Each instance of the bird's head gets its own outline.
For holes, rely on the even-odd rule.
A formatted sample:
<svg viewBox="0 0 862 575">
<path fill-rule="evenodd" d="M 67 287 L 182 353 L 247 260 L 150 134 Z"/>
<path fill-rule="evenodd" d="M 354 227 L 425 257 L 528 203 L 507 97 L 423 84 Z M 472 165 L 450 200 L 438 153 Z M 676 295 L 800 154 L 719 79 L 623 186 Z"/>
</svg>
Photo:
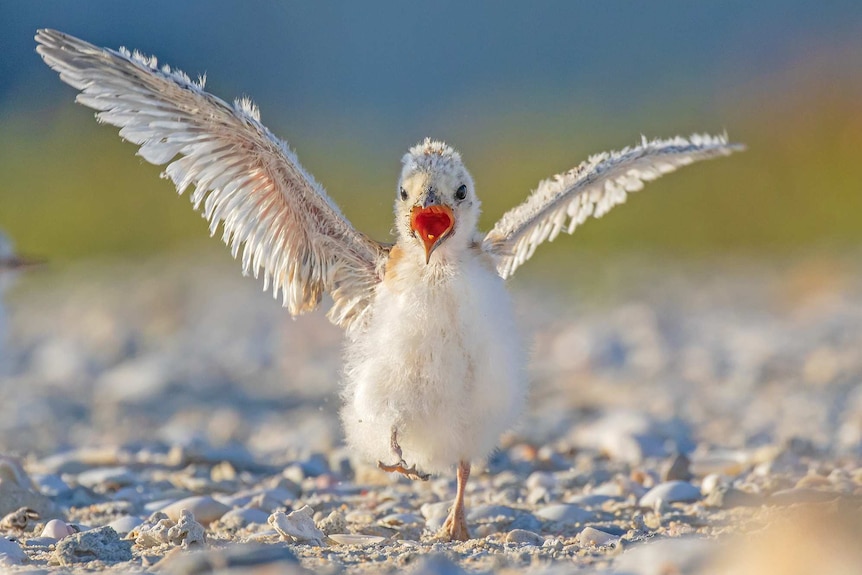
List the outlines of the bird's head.
<svg viewBox="0 0 862 575">
<path fill-rule="evenodd" d="M 459 153 L 444 143 L 427 139 L 411 148 L 402 160 L 403 165 L 395 203 L 396 225 L 400 243 L 411 244 L 424 251 L 426 263 L 430 262 L 432 254 L 442 246 L 456 250 L 466 248 L 472 240 L 475 233 L 480 211 L 480 203 L 476 195 L 472 178 L 464 166 Z"/>
</svg>

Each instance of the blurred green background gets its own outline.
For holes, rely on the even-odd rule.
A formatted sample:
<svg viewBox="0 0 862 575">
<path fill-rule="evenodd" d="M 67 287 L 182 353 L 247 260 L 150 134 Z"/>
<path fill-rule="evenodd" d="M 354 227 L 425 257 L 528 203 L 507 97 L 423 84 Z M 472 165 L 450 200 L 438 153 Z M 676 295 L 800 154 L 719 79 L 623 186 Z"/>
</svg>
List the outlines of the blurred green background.
<svg viewBox="0 0 862 575">
<path fill-rule="evenodd" d="M 635 4 L 626 2 L 462 3 L 419 3 L 180 2 L 117 3 L 103 1 L 4 3 L 0 9 L 0 38 L 5 56 L 0 63 L 0 224 L 24 251 L 59 263 L 104 256 L 139 256 L 198 244 L 220 251 L 219 242 L 206 240 L 206 224 L 152 167 L 134 155 L 134 146 L 120 142 L 114 127 L 97 125 L 90 110 L 71 103 L 74 95 L 36 56 L 32 37 L 37 27 L 55 27 L 103 46 L 138 48 L 194 76 L 207 73 L 209 90 L 227 100 L 249 94 L 260 106 L 264 123 L 289 143 L 359 228 L 384 241 L 390 237 L 391 211 L 400 158 L 406 148 L 427 135 L 446 140 L 461 150 L 476 181 L 484 209 L 482 224 L 487 230 L 501 213 L 521 201 L 540 179 L 572 167 L 592 153 L 636 143 L 641 136 L 664 137 L 698 131 L 723 132 L 748 146 L 746 153 L 690 167 L 654 183 L 597 223 L 593 221 L 539 253 L 545 265 L 565 249 L 607 254 L 651 252 L 682 259 L 710 254 L 805 254 L 854 250 L 862 240 L 862 4 L 856 2 L 817 3 L 800 1 Z"/>
</svg>

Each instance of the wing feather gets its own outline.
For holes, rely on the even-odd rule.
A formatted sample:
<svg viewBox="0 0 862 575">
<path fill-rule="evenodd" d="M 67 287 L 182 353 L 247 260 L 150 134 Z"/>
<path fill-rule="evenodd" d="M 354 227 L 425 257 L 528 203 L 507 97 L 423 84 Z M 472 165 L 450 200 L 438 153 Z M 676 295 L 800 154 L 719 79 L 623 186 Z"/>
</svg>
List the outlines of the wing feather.
<svg viewBox="0 0 862 575">
<path fill-rule="evenodd" d="M 97 111 L 97 120 L 119 127 L 121 137 L 140 146 L 138 154 L 150 163 L 166 166 L 162 176 L 172 181 L 180 194 L 193 187 L 190 200 L 209 222 L 211 236 L 223 225 L 222 237 L 236 259 L 240 254 L 244 273 L 258 277 L 262 272 L 264 289 L 271 288 L 275 297 L 281 296 L 290 313 L 296 315 L 315 309 L 326 291 L 332 295 L 335 304 L 328 314 L 333 322 L 348 329 L 361 323 L 381 273 L 388 246 L 376 242 L 355 230 L 317 182 L 301 166 L 292 151 L 261 124 L 258 110 L 247 98 L 229 104 L 203 90 L 204 78 L 195 84 L 186 75 L 167 66 L 159 68 L 156 59 L 124 50 L 102 49 L 60 32 L 42 29 L 36 34 L 37 50 L 49 66 L 59 73 L 62 80 L 80 91 L 76 101 Z"/>
<path fill-rule="evenodd" d="M 506 278 L 531 257 L 541 243 L 555 239 L 562 231 L 570 234 L 590 216 L 599 218 L 615 206 L 625 202 L 628 193 L 638 191 L 648 182 L 693 162 L 723 156 L 742 149 L 741 145 L 728 143 L 726 135 L 713 136 L 695 134 L 688 139 L 677 137 L 671 139 L 648 141 L 644 138 L 640 145 L 625 148 L 620 151 L 594 155 L 574 169 L 542 181 L 525 202 L 506 213 L 483 239 L 483 248 L 496 257 L 498 274 Z"/>
</svg>

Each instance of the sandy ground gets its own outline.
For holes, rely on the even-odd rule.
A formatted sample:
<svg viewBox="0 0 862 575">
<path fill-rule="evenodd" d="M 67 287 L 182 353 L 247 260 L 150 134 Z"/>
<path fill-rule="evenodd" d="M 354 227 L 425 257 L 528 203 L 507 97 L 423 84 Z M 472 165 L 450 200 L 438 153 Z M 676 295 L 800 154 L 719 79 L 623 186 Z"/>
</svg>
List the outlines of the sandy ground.
<svg viewBox="0 0 862 575">
<path fill-rule="evenodd" d="M 453 475 L 415 483 L 388 477 L 343 449 L 337 415 L 341 333 L 319 313 L 293 320 L 251 280 L 241 278 L 232 262 L 186 256 L 138 262 L 94 264 L 34 274 L 8 298 L 9 332 L 0 371 L 0 517 L 26 506 L 38 513 L 8 516 L 0 526 L 0 566 L 10 571 L 229 573 L 525 572 L 536 573 L 862 573 L 858 536 L 862 523 L 862 269 L 854 261 L 813 258 L 781 264 L 751 261 L 672 265 L 657 260 L 625 262 L 576 261 L 584 277 L 563 290 L 521 280 L 512 286 L 523 330 L 532 343 L 531 396 L 527 416 L 501 440 L 501 449 L 471 477 L 467 498 L 472 541 L 452 544 L 433 540 L 454 494 Z"/>
</svg>

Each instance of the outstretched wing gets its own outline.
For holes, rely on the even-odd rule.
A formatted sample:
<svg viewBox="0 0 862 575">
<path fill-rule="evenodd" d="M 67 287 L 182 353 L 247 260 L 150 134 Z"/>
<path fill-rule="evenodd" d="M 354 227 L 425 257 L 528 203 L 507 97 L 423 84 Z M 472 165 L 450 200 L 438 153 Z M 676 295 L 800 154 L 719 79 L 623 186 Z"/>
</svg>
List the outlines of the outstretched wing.
<svg viewBox="0 0 862 575">
<path fill-rule="evenodd" d="M 172 180 L 180 194 L 193 185 L 192 202 L 210 223 L 211 235 L 223 224 L 223 239 L 237 258 L 241 245 L 243 271 L 258 277 L 262 269 L 265 291 L 271 285 L 276 298 L 281 291 L 283 303 L 294 316 L 317 308 L 324 291 L 331 294 L 335 303 L 328 316 L 335 323 L 347 328 L 360 323 L 379 278 L 387 248 L 356 231 L 312 176 L 303 169 L 294 154 L 260 122 L 258 109 L 246 98 L 231 105 L 203 90 L 203 78 L 195 84 L 185 75 L 140 54 L 103 49 L 54 30 L 37 31 L 38 52 L 63 81 L 81 91 L 75 101 L 97 110 L 97 120 L 121 127 L 120 136 L 141 146 L 137 153 L 150 163 L 166 166 L 163 176 Z"/>
<path fill-rule="evenodd" d="M 483 248 L 496 257 L 498 273 L 505 279 L 531 257 L 538 246 L 546 240 L 552 241 L 562 230 L 570 234 L 591 215 L 598 218 L 626 200 L 627 193 L 640 190 L 646 181 L 650 181 L 693 162 L 722 156 L 743 149 L 742 145 L 728 144 L 726 136 L 694 135 L 688 139 L 677 137 L 672 139 L 647 141 L 644 137 L 642 144 L 619 151 L 595 155 L 572 170 L 542 181 L 525 202 L 506 213 L 483 239 Z"/>
</svg>

